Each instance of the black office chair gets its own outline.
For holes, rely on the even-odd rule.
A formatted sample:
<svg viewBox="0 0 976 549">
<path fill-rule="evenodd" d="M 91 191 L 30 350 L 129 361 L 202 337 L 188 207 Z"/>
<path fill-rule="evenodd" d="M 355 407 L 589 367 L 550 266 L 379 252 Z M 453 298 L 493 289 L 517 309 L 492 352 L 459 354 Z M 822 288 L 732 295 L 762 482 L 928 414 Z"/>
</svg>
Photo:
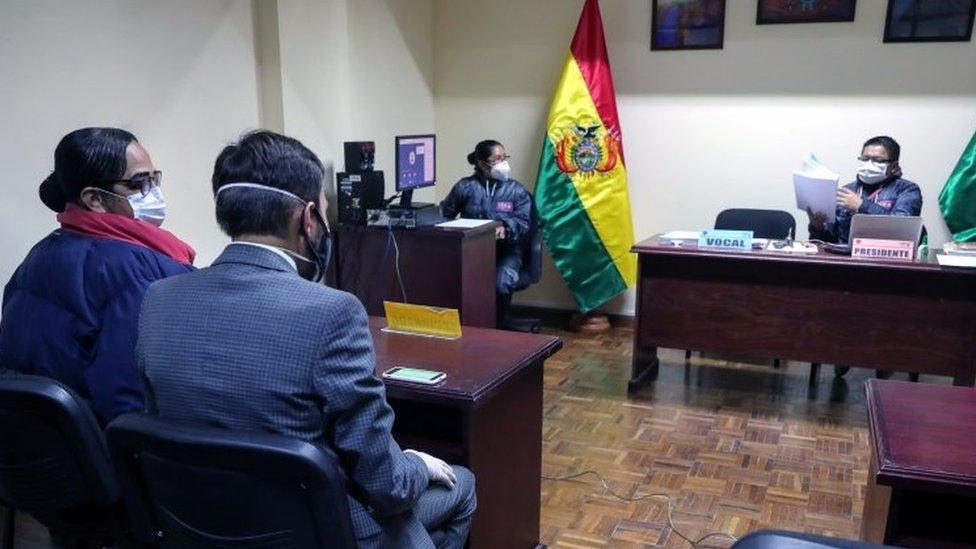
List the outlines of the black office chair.
<svg viewBox="0 0 976 549">
<path fill-rule="evenodd" d="M 734 208 L 724 210 L 717 215 L 714 228 L 722 230 L 751 230 L 755 238 L 782 239 L 795 235 L 796 225 L 795 218 L 788 212 L 779 210 L 757 209 Z"/>
<path fill-rule="evenodd" d="M 531 199 L 530 214 L 530 227 L 522 246 L 522 266 L 514 292 L 521 291 L 536 283 L 541 279 L 542 265 L 542 234 L 537 210 L 533 199 Z M 502 305 L 506 309 L 500 312 L 501 328 L 515 331 L 537 333 L 541 332 L 542 320 L 537 318 L 510 317 L 507 312 L 510 301 Z"/>
<path fill-rule="evenodd" d="M 722 210 L 716 218 L 714 228 L 720 230 L 735 230 L 752 231 L 755 238 L 776 239 L 786 239 L 795 235 L 796 225 L 795 219 L 789 212 L 778 210 L 737 208 Z M 774 368 L 780 368 L 780 359 L 773 359 Z M 692 351 L 688 349 L 685 354 L 686 361 L 690 359 Z"/>
<path fill-rule="evenodd" d="M 881 549 L 889 547 L 865 542 L 820 536 L 802 533 L 772 530 L 750 533 L 732 545 L 733 549 L 862 549 Z"/>
<path fill-rule="evenodd" d="M 14 509 L 31 514 L 55 536 L 66 540 L 107 542 L 123 538 L 127 528 L 117 480 L 100 426 L 86 403 L 67 387 L 49 378 L 30 376 L 0 370 L 0 499 L 0 505 L 7 507 L 4 519 L 4 548 L 13 547 Z"/>
<path fill-rule="evenodd" d="M 118 468 L 126 504 L 136 538 L 166 548 L 202 548 L 220 546 L 237 546 L 255 548 L 306 547 L 355 548 L 355 538 L 350 518 L 343 474 L 336 457 L 331 451 L 300 440 L 273 434 L 188 426 L 137 413 L 129 413 L 115 419 L 107 429 L 108 445 Z"/>
</svg>

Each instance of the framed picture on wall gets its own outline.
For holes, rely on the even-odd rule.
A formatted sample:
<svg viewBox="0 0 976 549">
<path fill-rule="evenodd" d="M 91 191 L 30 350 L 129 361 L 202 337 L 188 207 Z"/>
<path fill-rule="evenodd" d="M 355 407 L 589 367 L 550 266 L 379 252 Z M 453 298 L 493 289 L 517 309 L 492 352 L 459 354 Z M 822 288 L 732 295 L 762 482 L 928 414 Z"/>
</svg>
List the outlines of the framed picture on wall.
<svg viewBox="0 0 976 549">
<path fill-rule="evenodd" d="M 725 0 L 652 0 L 651 50 L 659 50 L 722 49 L 724 40 Z"/>
<path fill-rule="evenodd" d="M 856 0 L 758 0 L 757 17 L 757 24 L 821 23 L 826 22 L 849 22 L 854 20 L 855 14 Z"/>
<path fill-rule="evenodd" d="M 885 27 L 884 42 L 927 42 L 970 41 L 976 12 L 976 0 L 889 0 Z"/>
</svg>

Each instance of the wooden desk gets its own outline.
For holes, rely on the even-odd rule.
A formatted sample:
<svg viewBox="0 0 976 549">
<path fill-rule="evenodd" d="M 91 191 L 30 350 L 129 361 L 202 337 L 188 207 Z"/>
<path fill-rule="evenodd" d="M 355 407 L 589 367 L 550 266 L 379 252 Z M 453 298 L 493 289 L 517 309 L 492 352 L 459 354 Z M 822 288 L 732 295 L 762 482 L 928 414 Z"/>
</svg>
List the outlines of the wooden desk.
<svg viewBox="0 0 976 549">
<path fill-rule="evenodd" d="M 971 547 L 976 545 L 976 435 L 976 389 L 890 381 L 868 380 L 866 388 L 872 452 L 862 525 L 862 540 L 908 547 Z"/>
<path fill-rule="evenodd" d="M 939 267 L 934 258 L 906 263 L 884 262 L 827 254 L 791 254 L 765 251 L 727 252 L 660 244 L 656 236 L 632 247 L 639 258 L 636 322 L 631 392 L 657 373 L 656 346 L 768 358 L 776 358 L 952 376 L 955 384 L 972 386 L 976 380 L 976 270 Z"/>
<path fill-rule="evenodd" d="M 495 258 L 496 250 L 495 229 L 497 221 L 474 229 L 450 229 L 431 227 L 416 229 L 393 229 L 399 251 L 400 270 L 409 303 L 460 309 L 462 325 L 494 328 L 496 324 L 495 279 L 496 265 Z M 342 224 L 338 226 L 336 240 L 337 288 L 355 294 L 364 305 L 369 315 L 384 316 L 383 300 L 403 301 L 395 270 L 395 251 L 386 228 Z"/>
<path fill-rule="evenodd" d="M 447 379 L 435 387 L 386 380 L 387 396 L 396 413 L 394 436 L 403 447 L 422 449 L 448 461 L 469 467 L 476 476 L 478 508 L 473 521 L 469 543 L 471 548 L 525 548 L 537 546 L 539 538 L 541 486 L 542 382 L 544 360 L 562 348 L 562 342 L 554 337 L 466 327 L 462 338 L 454 341 L 386 333 L 380 330 L 386 324 L 385 319 L 373 317 L 369 320 L 377 357 L 377 375 L 397 364 L 447 372 Z"/>
</svg>

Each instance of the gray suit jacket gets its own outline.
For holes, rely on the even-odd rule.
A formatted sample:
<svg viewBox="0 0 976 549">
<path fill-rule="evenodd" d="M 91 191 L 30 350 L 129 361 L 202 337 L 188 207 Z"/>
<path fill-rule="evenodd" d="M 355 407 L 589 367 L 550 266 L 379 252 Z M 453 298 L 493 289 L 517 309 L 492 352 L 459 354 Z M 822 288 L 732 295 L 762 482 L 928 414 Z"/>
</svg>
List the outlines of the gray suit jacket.
<svg viewBox="0 0 976 549">
<path fill-rule="evenodd" d="M 258 247 L 230 244 L 211 267 L 154 283 L 144 298 L 139 323 L 137 361 L 148 412 L 166 419 L 207 426 L 282 434 L 330 446 L 341 459 L 350 482 L 352 519 L 359 537 L 375 534 L 378 527 L 369 514 L 392 516 L 409 510 L 428 485 L 428 472 L 420 457 L 403 453 L 390 434 L 394 415 L 385 398 L 384 384 L 374 375 L 375 358 L 365 310 L 355 296 L 303 280 L 282 256 Z"/>
</svg>

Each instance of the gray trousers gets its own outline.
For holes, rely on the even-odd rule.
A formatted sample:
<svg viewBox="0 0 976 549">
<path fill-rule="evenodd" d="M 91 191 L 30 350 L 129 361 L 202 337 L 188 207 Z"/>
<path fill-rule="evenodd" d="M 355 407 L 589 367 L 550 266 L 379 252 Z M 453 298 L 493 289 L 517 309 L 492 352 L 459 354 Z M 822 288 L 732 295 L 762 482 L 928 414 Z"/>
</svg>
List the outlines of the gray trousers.
<svg viewBox="0 0 976 549">
<path fill-rule="evenodd" d="M 462 549 L 465 545 L 476 505 L 475 484 L 474 475 L 467 468 L 452 466 L 457 477 L 457 483 L 452 490 L 438 484 L 431 484 L 420 497 L 410 512 L 390 517 L 374 517 L 381 531 L 376 535 L 357 540 L 359 547 L 372 549 L 387 548 Z"/>
</svg>

